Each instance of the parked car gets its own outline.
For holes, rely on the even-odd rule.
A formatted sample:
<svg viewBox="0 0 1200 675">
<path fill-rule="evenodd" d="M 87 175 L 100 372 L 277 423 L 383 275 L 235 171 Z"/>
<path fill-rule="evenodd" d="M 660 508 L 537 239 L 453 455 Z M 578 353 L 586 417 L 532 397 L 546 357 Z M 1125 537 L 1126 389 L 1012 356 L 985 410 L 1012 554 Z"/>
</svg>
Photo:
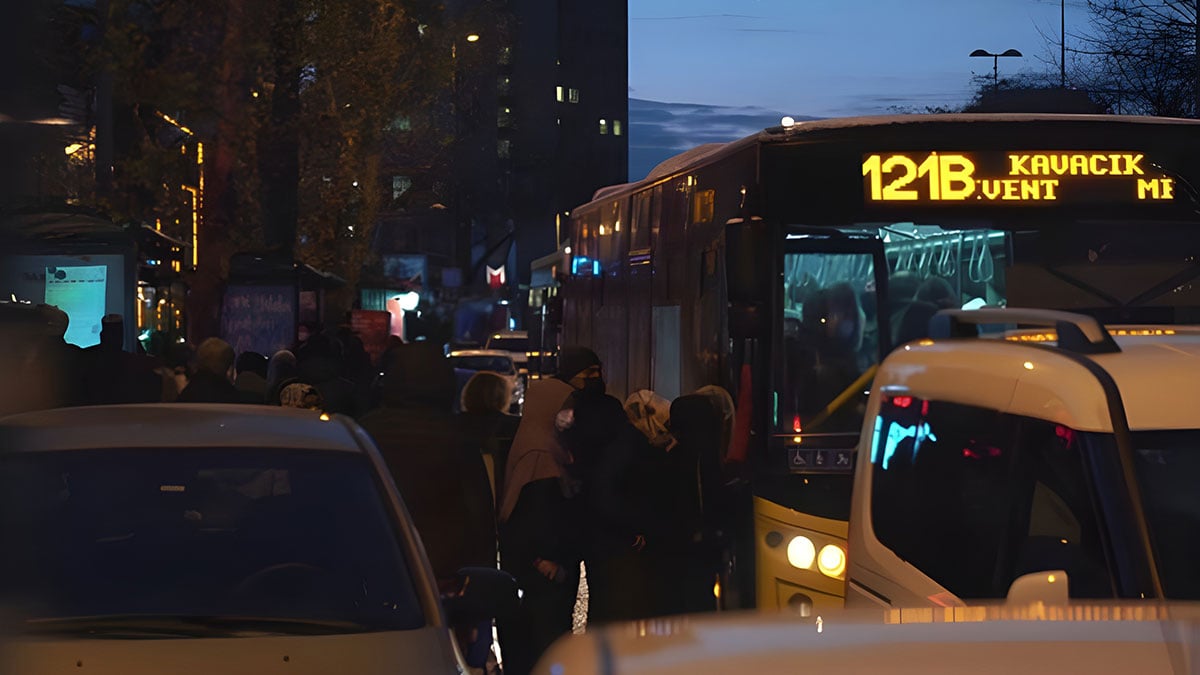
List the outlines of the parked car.
<svg viewBox="0 0 1200 675">
<path fill-rule="evenodd" d="M 462 350 L 450 352 L 449 357 L 456 373 L 458 391 L 460 392 L 472 375 L 477 372 L 486 371 L 494 372 L 502 376 L 510 382 L 512 397 L 509 412 L 513 414 L 520 414 L 523 407 L 525 388 L 525 376 L 521 374 L 511 353 L 498 350 Z M 460 402 L 456 395 L 455 408 L 457 412 Z"/>
<path fill-rule="evenodd" d="M 489 335 L 484 349 L 505 351 L 510 354 L 519 371 L 528 370 L 529 354 L 529 341 L 527 331 L 521 331 L 510 330 L 506 331 L 498 331 Z"/>
<path fill-rule="evenodd" d="M 441 597 L 418 535 L 382 459 L 369 437 L 349 418 L 287 408 L 156 404 L 75 408 L 27 413 L 0 419 L 0 601 L 11 641 L 0 652 L 0 672 L 31 674 L 59 672 L 70 663 L 81 672 L 126 673 L 463 673 L 467 669 L 451 627 L 473 625 L 517 602 L 515 582 L 497 569 L 466 569 L 460 591 Z"/>
</svg>

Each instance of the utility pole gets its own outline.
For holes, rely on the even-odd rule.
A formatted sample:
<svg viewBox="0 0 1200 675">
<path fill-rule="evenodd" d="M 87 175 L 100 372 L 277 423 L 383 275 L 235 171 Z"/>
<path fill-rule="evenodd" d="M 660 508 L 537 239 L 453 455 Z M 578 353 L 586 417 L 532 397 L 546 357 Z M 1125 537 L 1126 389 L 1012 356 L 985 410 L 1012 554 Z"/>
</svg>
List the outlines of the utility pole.
<svg viewBox="0 0 1200 675">
<path fill-rule="evenodd" d="M 1061 80 L 1060 87 L 1066 89 L 1065 56 L 1066 58 L 1065 35 L 1065 0 L 1061 0 L 1060 5 L 1060 28 L 1061 32 L 1060 37 L 1061 49 L 1060 66 Z M 1198 34 L 1198 40 L 1200 40 L 1200 34 Z M 1197 0 L 1199 4 L 1200 0 Z"/>
</svg>

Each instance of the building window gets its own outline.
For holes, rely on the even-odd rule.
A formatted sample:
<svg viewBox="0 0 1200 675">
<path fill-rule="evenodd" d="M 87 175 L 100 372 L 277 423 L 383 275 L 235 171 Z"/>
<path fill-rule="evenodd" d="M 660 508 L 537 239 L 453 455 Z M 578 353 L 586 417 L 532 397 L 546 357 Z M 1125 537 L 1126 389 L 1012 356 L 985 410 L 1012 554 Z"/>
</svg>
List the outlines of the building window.
<svg viewBox="0 0 1200 675">
<path fill-rule="evenodd" d="M 502 139 L 497 142 L 497 153 L 499 158 L 508 159 L 511 155 L 511 141 L 507 139 Z"/>
<path fill-rule="evenodd" d="M 612 125 L 613 131 L 613 135 L 619 136 L 622 135 L 622 126 L 620 120 L 613 120 Z"/>
<path fill-rule="evenodd" d="M 568 93 L 568 101 L 571 103 L 579 103 L 579 90 L 575 88 L 569 88 Z"/>
<path fill-rule="evenodd" d="M 604 119 L 599 119 L 599 130 L 601 135 L 608 135 L 608 122 Z"/>
<path fill-rule="evenodd" d="M 504 106 L 499 108 L 497 115 L 497 125 L 500 127 L 509 127 L 512 123 L 512 111 L 510 107 Z"/>
<path fill-rule="evenodd" d="M 410 176 L 396 175 L 392 177 L 392 200 L 398 200 L 412 187 L 412 180 Z"/>
<path fill-rule="evenodd" d="M 556 102 L 564 102 L 564 90 L 562 86 L 556 86 Z"/>
</svg>

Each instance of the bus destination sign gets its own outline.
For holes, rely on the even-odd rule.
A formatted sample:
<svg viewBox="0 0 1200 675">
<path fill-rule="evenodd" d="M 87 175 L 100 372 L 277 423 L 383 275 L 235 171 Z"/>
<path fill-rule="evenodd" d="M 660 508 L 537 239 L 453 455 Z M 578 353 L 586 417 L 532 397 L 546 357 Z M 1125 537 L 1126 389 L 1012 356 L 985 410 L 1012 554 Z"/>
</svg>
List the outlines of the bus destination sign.
<svg viewBox="0 0 1200 675">
<path fill-rule="evenodd" d="M 1057 203 L 1170 203 L 1175 200 L 1176 190 L 1175 180 L 1154 167 L 1143 153 L 1123 151 L 1015 152 L 905 152 L 865 154 L 862 164 L 864 198 L 867 203 L 946 203 L 980 201 L 1014 205 L 1051 205 Z"/>
</svg>

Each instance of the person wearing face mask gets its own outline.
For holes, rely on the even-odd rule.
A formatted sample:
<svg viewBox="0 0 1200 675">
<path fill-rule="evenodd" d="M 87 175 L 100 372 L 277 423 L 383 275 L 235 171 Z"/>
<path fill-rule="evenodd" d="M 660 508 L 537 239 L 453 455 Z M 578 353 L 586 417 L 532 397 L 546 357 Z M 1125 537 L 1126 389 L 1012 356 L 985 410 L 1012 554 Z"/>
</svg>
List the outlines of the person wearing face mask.
<svg viewBox="0 0 1200 675">
<path fill-rule="evenodd" d="M 502 568 L 514 576 L 524 594 L 518 615 L 500 624 L 500 643 L 504 658 L 504 672 L 509 675 L 528 673 L 540 656 L 556 638 L 571 631 L 578 588 L 582 543 L 579 537 L 583 522 L 579 480 L 574 474 L 574 460 L 559 435 L 572 424 L 571 403 L 579 395 L 590 396 L 604 391 L 600 358 L 589 348 L 568 346 L 560 350 L 557 376 L 530 381 L 522 414 L 506 463 L 504 483 L 500 493 L 498 514 Z"/>
</svg>

